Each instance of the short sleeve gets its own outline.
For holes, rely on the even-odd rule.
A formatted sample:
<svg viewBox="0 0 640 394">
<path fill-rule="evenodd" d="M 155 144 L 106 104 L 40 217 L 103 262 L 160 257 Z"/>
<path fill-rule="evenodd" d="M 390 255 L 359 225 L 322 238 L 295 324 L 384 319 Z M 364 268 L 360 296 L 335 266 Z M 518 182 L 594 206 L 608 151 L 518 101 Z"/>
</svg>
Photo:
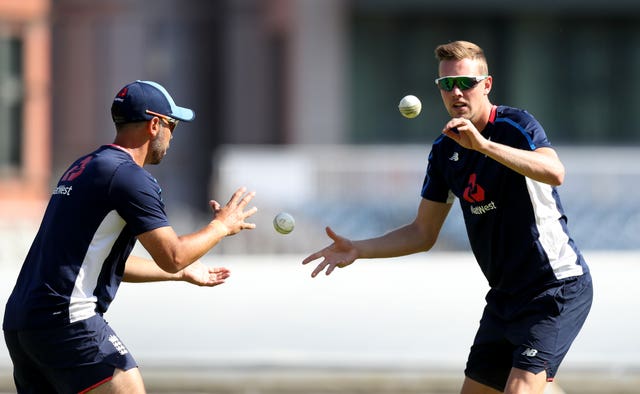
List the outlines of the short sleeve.
<svg viewBox="0 0 640 394">
<path fill-rule="evenodd" d="M 551 143 L 548 139 L 545 131 L 541 124 L 529 113 L 526 111 L 522 111 L 523 116 L 520 122 L 522 126 L 518 127 L 524 135 L 529 145 L 529 148 L 532 150 L 543 147 L 551 147 Z"/>
<path fill-rule="evenodd" d="M 161 227 L 169 226 L 169 224 L 161 194 L 161 189 L 156 179 L 144 169 L 132 163 L 124 163 L 115 171 L 109 191 L 111 200 L 115 202 L 116 209 L 119 214 L 131 228 L 132 233 L 136 235 Z"/>
<path fill-rule="evenodd" d="M 428 164 L 422 187 L 421 196 L 426 199 L 437 202 L 450 203 L 453 201 L 453 196 L 443 174 L 439 169 L 437 159 L 437 154 L 435 151 L 436 144 L 429 155 Z"/>
</svg>

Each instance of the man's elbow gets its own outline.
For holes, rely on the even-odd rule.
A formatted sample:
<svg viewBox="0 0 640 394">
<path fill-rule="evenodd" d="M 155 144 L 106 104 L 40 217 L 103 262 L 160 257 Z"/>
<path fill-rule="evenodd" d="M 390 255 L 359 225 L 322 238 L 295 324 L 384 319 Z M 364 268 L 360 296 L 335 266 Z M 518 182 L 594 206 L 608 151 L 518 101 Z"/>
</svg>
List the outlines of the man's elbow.
<svg viewBox="0 0 640 394">
<path fill-rule="evenodd" d="M 180 271 L 188 265 L 188 264 L 175 257 L 167 258 L 160 260 L 156 260 L 156 264 L 164 271 L 171 274 L 174 274 Z"/>
<path fill-rule="evenodd" d="M 564 180 L 564 175 L 550 174 L 549 175 L 544 178 L 546 179 L 542 179 L 542 182 L 554 187 L 561 186 Z"/>
<path fill-rule="evenodd" d="M 554 186 L 559 186 L 563 184 L 564 180 L 564 174 L 562 175 L 557 177 L 555 182 Z"/>
<path fill-rule="evenodd" d="M 549 183 L 553 186 L 559 186 L 563 184 L 565 176 L 565 171 L 563 165 L 562 167 L 557 169 L 557 170 L 550 174 L 551 178 Z"/>
</svg>

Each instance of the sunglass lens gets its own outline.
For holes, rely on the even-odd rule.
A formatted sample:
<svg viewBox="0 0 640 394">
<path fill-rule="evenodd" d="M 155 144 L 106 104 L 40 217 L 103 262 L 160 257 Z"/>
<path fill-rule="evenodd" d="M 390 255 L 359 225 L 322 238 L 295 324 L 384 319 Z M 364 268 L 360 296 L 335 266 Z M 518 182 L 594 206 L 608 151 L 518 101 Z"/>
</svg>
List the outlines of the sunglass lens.
<svg viewBox="0 0 640 394">
<path fill-rule="evenodd" d="M 477 82 L 474 78 L 466 77 L 460 77 L 457 79 L 457 83 L 458 87 L 462 90 L 465 90 L 469 89 L 473 87 L 477 84 Z"/>
<path fill-rule="evenodd" d="M 450 91 L 453 89 L 455 81 L 454 78 L 443 78 L 438 81 L 438 83 L 440 88 L 446 91 Z"/>
</svg>

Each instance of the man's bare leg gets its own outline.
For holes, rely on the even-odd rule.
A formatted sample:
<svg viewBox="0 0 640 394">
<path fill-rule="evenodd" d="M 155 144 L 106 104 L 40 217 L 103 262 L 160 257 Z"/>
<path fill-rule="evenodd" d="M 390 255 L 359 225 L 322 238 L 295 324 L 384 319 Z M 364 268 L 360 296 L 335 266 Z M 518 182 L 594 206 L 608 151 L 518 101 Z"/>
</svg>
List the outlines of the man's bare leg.
<svg viewBox="0 0 640 394">
<path fill-rule="evenodd" d="M 146 394 L 142 377 L 138 368 L 132 368 L 126 371 L 120 369 L 116 369 L 111 380 L 89 391 L 90 394 Z"/>
<path fill-rule="evenodd" d="M 511 372 L 507 381 L 504 393 L 507 394 L 544 394 L 547 384 L 545 371 L 536 374 L 516 368 L 512 368 Z M 499 394 L 499 391 L 467 377 L 466 377 L 461 390 L 461 394 Z"/>
</svg>

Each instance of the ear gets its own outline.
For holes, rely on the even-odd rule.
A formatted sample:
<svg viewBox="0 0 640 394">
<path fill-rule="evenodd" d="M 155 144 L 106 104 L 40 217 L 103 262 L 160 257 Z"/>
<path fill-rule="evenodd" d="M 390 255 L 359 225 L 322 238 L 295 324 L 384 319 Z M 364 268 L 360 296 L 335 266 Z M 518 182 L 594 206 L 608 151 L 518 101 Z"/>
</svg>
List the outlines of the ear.
<svg viewBox="0 0 640 394">
<path fill-rule="evenodd" d="M 493 81 L 492 76 L 489 75 L 487 78 L 482 81 L 485 95 L 488 95 L 490 92 L 492 87 L 492 83 Z"/>
<path fill-rule="evenodd" d="M 157 117 L 153 117 L 147 124 L 147 133 L 150 135 L 151 139 L 152 139 L 157 138 L 156 137 L 160 131 L 161 127 L 160 123 L 160 119 Z"/>
</svg>

